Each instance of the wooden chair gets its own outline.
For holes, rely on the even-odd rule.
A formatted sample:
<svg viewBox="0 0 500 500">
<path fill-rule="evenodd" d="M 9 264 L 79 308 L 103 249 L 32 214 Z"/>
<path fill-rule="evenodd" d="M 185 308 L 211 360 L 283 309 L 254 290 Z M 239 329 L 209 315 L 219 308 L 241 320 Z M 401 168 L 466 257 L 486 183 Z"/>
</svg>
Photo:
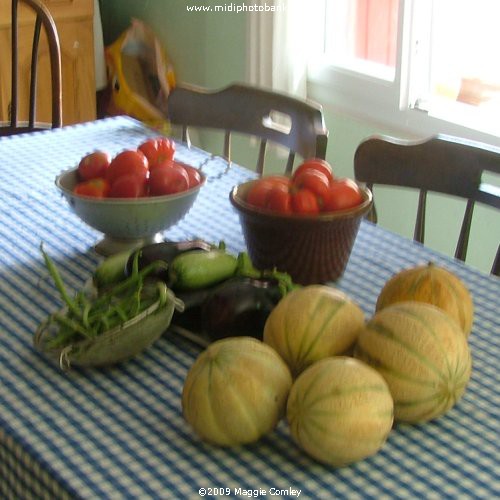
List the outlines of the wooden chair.
<svg viewBox="0 0 500 500">
<path fill-rule="evenodd" d="M 376 184 L 414 188 L 419 190 L 419 200 L 413 239 L 423 243 L 425 230 L 426 194 L 430 191 L 451 195 L 466 199 L 467 203 L 455 254 L 456 258 L 465 261 L 475 202 L 479 202 L 500 209 L 500 188 L 482 181 L 484 171 L 500 174 L 500 149 L 481 143 L 443 135 L 438 135 L 422 141 L 403 140 L 385 136 L 372 136 L 363 141 L 357 148 L 354 158 L 354 170 L 356 179 L 366 184 L 370 189 Z M 500 245 L 491 273 L 500 275 Z M 378 221 L 375 209 L 368 217 L 374 222 Z"/>
<path fill-rule="evenodd" d="M 328 134 L 324 121 L 322 107 L 314 103 L 278 93 L 242 84 L 233 84 L 221 90 L 211 92 L 204 89 L 189 86 L 177 86 L 171 93 L 168 100 L 168 115 L 172 124 L 182 126 L 182 139 L 190 144 L 189 127 L 197 127 L 217 129 L 225 131 L 223 156 L 231 161 L 231 134 L 235 132 L 254 136 L 260 139 L 260 145 L 256 171 L 261 175 L 264 169 L 266 149 L 269 142 L 279 144 L 288 148 L 289 153 L 285 172 L 291 173 L 296 153 L 303 158 L 316 157 L 325 158 Z"/>
<path fill-rule="evenodd" d="M 0 127 L 0 135 L 10 135 L 50 128 L 60 127 L 62 123 L 62 98 L 61 55 L 59 39 L 55 23 L 46 6 L 39 0 L 12 0 L 12 6 L 11 15 L 12 19 L 11 42 L 12 53 L 11 60 L 11 100 L 9 106 L 9 122 L 4 126 Z M 50 62 L 51 88 L 51 123 L 37 121 L 37 84 L 40 71 L 39 64 L 41 57 L 45 50 L 45 39 L 48 49 L 48 54 Z M 20 32 L 22 32 L 23 40 L 30 25 L 34 34 L 29 38 L 32 49 L 29 82 L 29 97 L 28 94 L 28 85 L 21 82 L 20 65 Z M 19 104 L 21 99 L 28 100 L 28 115 L 20 119 Z M 32 20 L 32 25 L 28 24 L 28 20 Z M 45 37 L 41 37 L 41 33 L 45 33 Z M 47 100 L 50 96 L 44 96 Z"/>
</svg>

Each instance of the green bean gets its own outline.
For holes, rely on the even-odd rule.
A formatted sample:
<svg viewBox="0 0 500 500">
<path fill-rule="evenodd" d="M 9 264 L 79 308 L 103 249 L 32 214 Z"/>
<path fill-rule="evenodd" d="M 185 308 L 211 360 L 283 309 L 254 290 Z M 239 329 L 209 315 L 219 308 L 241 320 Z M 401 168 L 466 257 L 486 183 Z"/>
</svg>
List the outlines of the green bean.
<svg viewBox="0 0 500 500">
<path fill-rule="evenodd" d="M 41 243 L 40 248 L 47 268 L 53 280 L 55 285 L 59 292 L 63 300 L 71 311 L 76 315 L 80 315 L 80 311 L 76 304 L 70 297 L 66 289 L 58 270 L 48 254 L 44 251 L 43 247 L 43 243 Z"/>
<path fill-rule="evenodd" d="M 108 290 L 98 298 L 95 302 L 96 305 L 107 300 L 111 297 L 113 297 L 128 289 L 133 285 L 137 285 L 138 281 L 144 278 L 159 268 L 165 267 L 166 263 L 159 261 L 155 261 L 145 267 L 135 275 L 133 274 L 129 277 L 112 288 Z"/>
<path fill-rule="evenodd" d="M 140 251 L 136 251 L 133 258 L 132 269 L 132 276 L 134 276 L 138 275 L 139 271 L 139 258 L 141 254 L 141 251 L 139 250 Z"/>
<path fill-rule="evenodd" d="M 56 321 L 72 329 L 76 332 L 88 338 L 95 336 L 91 330 L 83 327 L 78 323 L 71 319 L 63 315 L 57 313 L 53 315 L 53 316 Z"/>
<path fill-rule="evenodd" d="M 115 311 L 120 319 L 124 322 L 128 320 L 129 318 L 128 316 L 120 304 L 117 304 L 115 307 Z"/>
</svg>

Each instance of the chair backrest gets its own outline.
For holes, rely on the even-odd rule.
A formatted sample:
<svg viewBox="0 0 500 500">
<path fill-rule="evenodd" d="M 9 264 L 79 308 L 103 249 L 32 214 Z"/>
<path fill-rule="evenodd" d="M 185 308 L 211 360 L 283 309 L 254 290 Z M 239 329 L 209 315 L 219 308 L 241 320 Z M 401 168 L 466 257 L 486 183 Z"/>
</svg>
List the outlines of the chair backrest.
<svg viewBox="0 0 500 500">
<path fill-rule="evenodd" d="M 62 123 L 62 94 L 61 55 L 59 39 L 55 23 L 46 6 L 39 0 L 12 0 L 11 18 L 12 16 L 11 43 L 12 52 L 11 61 L 11 99 L 9 109 L 9 121 L 7 125 L 0 127 L 0 135 L 10 135 L 50 128 L 60 127 Z M 41 122 L 37 117 L 37 90 L 40 71 L 39 65 L 40 55 L 45 48 L 42 34 L 44 32 L 50 61 L 51 109 L 51 123 Z M 20 95 L 24 86 L 20 85 L 20 77 L 25 77 L 20 70 L 20 28 L 22 28 L 23 38 L 30 25 L 34 34 L 30 37 L 31 53 L 31 61 L 29 79 L 29 96 Z M 28 99 L 28 116 L 19 117 L 19 103 L 21 97 Z M 32 23 L 28 25 L 28 19 Z M 45 100 L 50 96 L 44 96 Z"/>
<path fill-rule="evenodd" d="M 231 132 L 236 132 L 261 138 L 256 170 L 261 175 L 264 168 L 266 150 L 268 142 L 279 144 L 289 149 L 286 172 L 291 173 L 296 153 L 304 159 L 312 157 L 325 158 L 328 135 L 321 106 L 315 103 L 259 88 L 241 84 L 233 84 L 221 90 L 211 92 L 201 88 L 182 86 L 178 86 L 172 90 L 168 100 L 168 116 L 172 124 L 181 125 L 183 130 L 183 140 L 189 143 L 189 127 L 213 128 L 225 131 L 224 150 L 223 155 L 231 161 Z"/>
<path fill-rule="evenodd" d="M 454 257 L 464 261 L 466 257 L 474 205 L 478 202 L 500 209 L 500 188 L 482 181 L 484 172 L 500 173 L 500 148 L 473 141 L 442 135 L 438 135 L 422 141 L 403 140 L 385 136 L 372 136 L 360 143 L 354 155 L 354 170 L 356 179 L 366 184 L 370 189 L 377 184 L 415 188 L 419 190 L 419 200 L 414 235 L 415 241 L 424 242 L 425 224 L 426 196 L 428 191 L 437 192 L 464 198 L 467 202 L 460 233 Z M 497 276 L 500 272 L 499 263 L 500 245 L 493 271 Z M 370 217 L 375 223 L 377 219 L 375 210 Z"/>
</svg>

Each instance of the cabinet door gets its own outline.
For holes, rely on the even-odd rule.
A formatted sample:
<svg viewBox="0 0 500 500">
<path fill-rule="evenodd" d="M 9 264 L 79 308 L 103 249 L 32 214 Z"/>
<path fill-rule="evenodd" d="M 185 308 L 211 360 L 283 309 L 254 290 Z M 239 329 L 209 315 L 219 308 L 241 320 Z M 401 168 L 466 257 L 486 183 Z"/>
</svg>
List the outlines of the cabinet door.
<svg viewBox="0 0 500 500">
<path fill-rule="evenodd" d="M 93 45 L 93 21 L 91 20 L 69 21 L 58 26 L 61 48 L 62 70 L 63 116 L 63 124 L 66 125 L 95 119 L 96 113 L 95 68 Z"/>
<path fill-rule="evenodd" d="M 96 109 L 93 23 L 93 0 L 44 0 L 54 17 L 60 39 L 61 55 L 62 81 L 63 125 L 95 119 Z M 31 62 L 32 27 L 28 16 L 23 12 L 18 32 L 19 53 L 18 57 L 19 65 L 18 116 L 21 121 L 27 119 L 29 96 L 29 78 Z M 11 70 L 11 61 L 10 48 L 11 44 L 10 9 L 6 4 L 6 0 L 0 0 L 0 7 L 5 7 L 0 15 L 0 47 L 8 48 L 0 58 L 0 121 L 8 120 L 10 104 Z M 37 89 L 37 121 L 50 121 L 51 117 L 50 97 L 51 87 L 51 80 L 48 48 L 44 34 L 42 33 L 39 50 L 39 73 Z"/>
</svg>

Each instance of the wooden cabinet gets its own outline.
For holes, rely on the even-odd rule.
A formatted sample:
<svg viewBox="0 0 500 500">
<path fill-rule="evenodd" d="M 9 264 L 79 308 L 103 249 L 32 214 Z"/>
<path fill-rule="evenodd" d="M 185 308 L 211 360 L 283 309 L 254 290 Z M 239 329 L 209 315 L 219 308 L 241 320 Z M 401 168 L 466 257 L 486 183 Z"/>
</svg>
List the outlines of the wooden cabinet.
<svg viewBox="0 0 500 500">
<path fill-rule="evenodd" d="M 93 0 L 43 0 L 54 18 L 60 39 L 62 71 L 63 126 L 71 124 L 96 119 L 96 102 L 93 24 Z M 2 47 L 2 56 L 0 60 L 0 121 L 8 120 L 10 99 L 11 69 L 10 48 L 11 44 L 10 11 L 11 0 L 0 0 L 0 47 Z M 20 52 L 19 59 L 19 76 L 22 87 L 19 93 L 19 117 L 24 120 L 27 115 L 27 106 L 29 91 L 29 69 L 31 62 L 31 46 L 32 30 L 28 13 L 23 8 L 20 12 L 19 37 Z M 40 49 L 40 73 L 37 93 L 38 118 L 42 120 L 50 120 L 50 99 L 43 98 L 50 95 L 50 70 L 47 64 L 49 56 L 46 42 L 42 37 Z"/>
</svg>

